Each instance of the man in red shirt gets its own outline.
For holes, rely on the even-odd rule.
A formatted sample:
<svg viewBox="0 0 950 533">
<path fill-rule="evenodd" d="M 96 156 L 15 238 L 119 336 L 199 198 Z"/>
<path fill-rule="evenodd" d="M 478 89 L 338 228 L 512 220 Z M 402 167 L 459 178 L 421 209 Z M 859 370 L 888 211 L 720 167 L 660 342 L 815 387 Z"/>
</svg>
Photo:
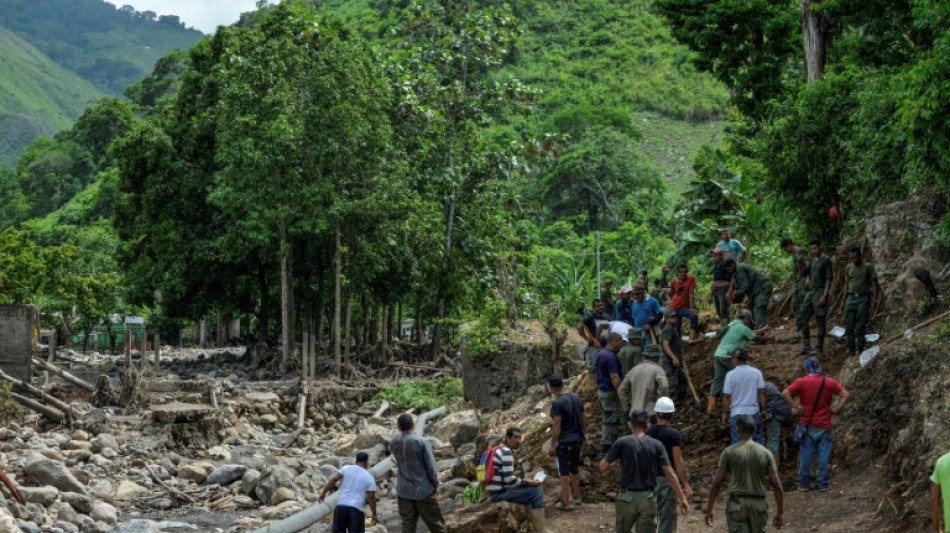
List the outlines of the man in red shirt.
<svg viewBox="0 0 950 533">
<path fill-rule="evenodd" d="M 684 316 L 690 320 L 690 340 L 695 340 L 699 338 L 698 329 L 698 316 L 694 309 L 695 291 L 697 284 L 694 276 L 688 274 L 688 267 L 684 263 L 677 266 L 677 277 L 671 282 L 670 287 L 671 298 L 670 309 L 676 311 L 677 315 L 676 330 L 678 333 L 682 331 L 682 323 Z"/>
<path fill-rule="evenodd" d="M 793 414 L 800 413 L 799 425 L 805 425 L 804 439 L 800 444 L 799 491 L 806 492 L 810 490 L 811 480 L 811 465 L 816 454 L 818 458 L 817 483 L 818 490 L 824 492 L 828 490 L 828 474 L 832 443 L 832 424 L 831 415 L 840 412 L 850 397 L 849 392 L 835 380 L 823 375 L 819 360 L 814 356 L 806 359 L 804 363 L 807 375 L 796 380 L 782 392 L 782 396 L 792 408 Z"/>
</svg>

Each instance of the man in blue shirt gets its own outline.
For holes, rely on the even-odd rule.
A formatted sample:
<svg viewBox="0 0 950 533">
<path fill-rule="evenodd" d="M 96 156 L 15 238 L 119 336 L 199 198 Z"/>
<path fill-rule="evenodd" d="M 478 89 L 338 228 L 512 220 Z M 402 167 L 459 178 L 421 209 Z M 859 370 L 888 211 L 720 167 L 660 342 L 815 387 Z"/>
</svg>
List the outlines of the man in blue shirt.
<svg viewBox="0 0 950 533">
<path fill-rule="evenodd" d="M 657 300 L 651 296 L 647 295 L 643 287 L 639 285 L 633 288 L 633 300 L 632 310 L 634 321 L 634 327 L 645 331 L 643 346 L 649 345 L 655 337 L 650 335 L 652 328 L 662 320 L 661 306 Z"/>
<path fill-rule="evenodd" d="M 607 345 L 598 355 L 596 367 L 597 394 L 602 408 L 602 454 L 606 455 L 619 434 L 620 404 L 618 393 L 621 381 L 621 365 L 617 353 L 623 345 L 623 337 L 617 333 L 610 333 L 607 338 Z"/>
<path fill-rule="evenodd" d="M 631 306 L 633 298 L 633 288 L 629 285 L 626 284 L 621 287 L 620 296 L 614 303 L 614 310 L 610 320 L 627 322 L 626 323 L 634 326 L 634 318 L 632 308 Z"/>
<path fill-rule="evenodd" d="M 747 251 L 741 242 L 735 239 L 732 239 L 730 230 L 724 228 L 721 232 L 721 240 L 716 246 L 716 248 L 723 249 L 726 259 L 731 259 L 738 262 L 745 262 Z"/>
</svg>

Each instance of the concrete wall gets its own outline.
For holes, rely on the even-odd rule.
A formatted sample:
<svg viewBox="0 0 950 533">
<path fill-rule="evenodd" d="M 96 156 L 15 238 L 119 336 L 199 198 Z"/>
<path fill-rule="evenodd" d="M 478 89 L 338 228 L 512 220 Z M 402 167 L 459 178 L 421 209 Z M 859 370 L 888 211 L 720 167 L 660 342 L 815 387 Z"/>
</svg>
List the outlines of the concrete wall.
<svg viewBox="0 0 950 533">
<path fill-rule="evenodd" d="M 24 381 L 31 381 L 31 366 L 32 357 L 38 353 L 38 314 L 36 308 L 31 305 L 0 305 L 0 367 L 5 372 Z"/>
</svg>

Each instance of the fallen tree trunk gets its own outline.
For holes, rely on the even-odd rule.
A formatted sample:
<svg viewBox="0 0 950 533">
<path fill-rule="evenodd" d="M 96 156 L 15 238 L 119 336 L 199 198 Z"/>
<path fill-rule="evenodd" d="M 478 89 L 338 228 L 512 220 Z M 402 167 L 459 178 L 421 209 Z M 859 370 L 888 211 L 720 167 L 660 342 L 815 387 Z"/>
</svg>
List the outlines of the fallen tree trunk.
<svg viewBox="0 0 950 533">
<path fill-rule="evenodd" d="M 34 386 L 7 374 L 2 370 L 0 370 L 0 378 L 13 384 L 15 388 L 25 392 L 36 398 L 48 403 L 68 416 L 71 414 L 71 410 L 67 404 Z"/>
<path fill-rule="evenodd" d="M 69 373 L 64 370 L 41 359 L 34 357 L 32 361 L 34 366 L 42 370 L 48 371 L 53 373 L 65 380 L 90 392 L 96 392 L 96 386 L 85 381 Z"/>
<path fill-rule="evenodd" d="M 33 410 L 54 421 L 60 423 L 67 423 L 68 421 L 66 416 L 63 412 L 40 403 L 14 392 L 11 392 L 11 397 L 23 406 Z"/>
</svg>

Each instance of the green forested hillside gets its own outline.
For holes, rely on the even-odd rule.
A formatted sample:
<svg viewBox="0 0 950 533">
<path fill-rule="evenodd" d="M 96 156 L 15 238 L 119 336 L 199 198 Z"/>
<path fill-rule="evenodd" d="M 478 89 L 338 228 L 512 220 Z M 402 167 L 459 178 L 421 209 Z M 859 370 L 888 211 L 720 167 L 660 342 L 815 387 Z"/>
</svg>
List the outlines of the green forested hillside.
<svg viewBox="0 0 950 533">
<path fill-rule="evenodd" d="M 177 17 L 156 17 L 154 13 L 139 13 L 129 8 L 118 8 L 101 0 L 48 1 L 44 0 L 0 0 L 0 167 L 14 167 L 21 152 L 39 135 L 50 135 L 69 126 L 93 100 L 107 95 L 120 96 L 125 87 L 139 80 L 153 69 L 156 61 L 176 48 L 188 49 L 203 36 L 199 31 L 184 28 Z"/>
<path fill-rule="evenodd" d="M 102 95 L 101 91 L 79 76 L 52 61 L 28 42 L 5 28 L 0 27 L 0 166 L 13 167 L 16 162 L 16 156 L 39 135 L 50 135 L 54 132 L 69 126 L 88 104 L 92 100 Z"/>
</svg>

